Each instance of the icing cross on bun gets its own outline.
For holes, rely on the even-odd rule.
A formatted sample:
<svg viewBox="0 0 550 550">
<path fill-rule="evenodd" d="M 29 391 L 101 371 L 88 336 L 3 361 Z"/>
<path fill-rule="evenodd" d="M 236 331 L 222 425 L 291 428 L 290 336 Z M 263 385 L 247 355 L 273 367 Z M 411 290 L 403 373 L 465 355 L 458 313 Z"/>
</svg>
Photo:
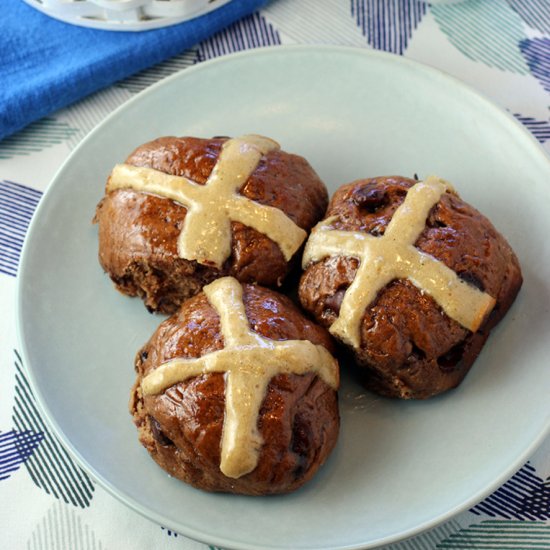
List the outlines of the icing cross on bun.
<svg viewBox="0 0 550 550">
<path fill-rule="evenodd" d="M 329 218 L 318 224 L 307 242 L 303 258 L 303 267 L 329 256 L 350 256 L 358 259 L 360 263 L 354 280 L 345 293 L 338 317 L 328 330 L 356 349 L 360 347 L 360 324 L 365 310 L 376 298 L 379 291 L 395 279 L 407 279 L 423 292 L 428 293 L 439 305 L 447 315 L 472 332 L 477 330 L 495 305 L 493 297 L 458 277 L 456 273 L 439 260 L 417 249 L 414 245 L 424 229 L 429 212 L 438 202 L 443 194 L 452 189 L 449 183 L 435 176 L 430 176 L 424 181 L 418 182 L 408 190 L 405 200 L 397 209 L 382 236 L 374 236 L 364 232 L 333 230 L 329 229 L 333 218 Z"/>
<path fill-rule="evenodd" d="M 187 208 L 184 224 L 177 243 L 179 256 L 188 260 L 194 260 L 201 264 L 214 266 L 220 269 L 231 253 L 231 222 L 239 222 L 260 232 L 278 244 L 286 260 L 290 260 L 308 234 L 297 225 L 281 210 L 255 202 L 238 193 L 240 189 L 257 167 L 263 155 L 280 148 L 278 143 L 266 137 L 254 135 L 246 135 L 239 138 L 230 139 L 224 143 L 218 160 L 204 186 L 186 177 L 170 175 L 148 167 L 138 167 L 127 164 L 118 165 L 113 169 L 106 187 L 107 192 L 119 189 L 130 189 L 150 193 L 171 199 Z"/>
<path fill-rule="evenodd" d="M 409 399 L 425 399 L 458 386 L 469 371 L 494 327 L 510 308 L 522 284 L 521 268 L 512 248 L 486 217 L 459 197 L 448 182 L 433 176 L 421 181 L 399 176 L 382 176 L 357 180 L 339 187 L 331 199 L 325 218 L 314 230 L 305 248 L 303 263 L 305 270 L 299 283 L 299 298 L 303 307 L 341 342 L 348 352 L 356 373 L 367 388 L 385 396 Z"/>
<path fill-rule="evenodd" d="M 271 340 L 251 330 L 244 306 L 242 285 L 233 277 L 223 277 L 203 288 L 209 302 L 219 315 L 224 348 L 195 358 L 174 358 L 157 367 L 141 380 L 141 391 L 144 396 L 155 395 L 176 384 L 205 373 L 225 373 L 225 413 L 221 445 L 221 458 L 220 469 L 226 477 L 239 478 L 255 469 L 263 442 L 257 426 L 258 415 L 269 383 L 277 374 L 296 374 L 315 373 L 328 385 L 336 390 L 339 383 L 338 364 L 324 346 L 314 344 L 308 340 Z"/>
<path fill-rule="evenodd" d="M 234 276 L 238 281 L 269 287 L 280 287 L 298 259 L 299 251 L 309 231 L 325 214 L 329 192 L 305 157 L 282 150 L 277 142 L 262 136 L 246 135 L 235 139 L 223 137 L 209 138 L 164 136 L 138 146 L 123 163 L 115 167 L 108 178 L 104 195 L 96 207 L 94 221 L 98 226 L 98 258 L 100 264 L 122 294 L 141 297 L 150 312 L 175 313 L 185 300 L 198 294 L 205 285 L 222 276 Z"/>
</svg>

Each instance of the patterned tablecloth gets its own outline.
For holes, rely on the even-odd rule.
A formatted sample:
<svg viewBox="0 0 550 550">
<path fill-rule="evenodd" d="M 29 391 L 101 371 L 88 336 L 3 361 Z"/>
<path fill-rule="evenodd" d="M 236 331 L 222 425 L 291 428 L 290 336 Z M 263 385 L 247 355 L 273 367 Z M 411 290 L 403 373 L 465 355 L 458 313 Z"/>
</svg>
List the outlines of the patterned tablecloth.
<svg viewBox="0 0 550 550">
<path fill-rule="evenodd" d="M 0 143 L 0 428 L 0 548 L 10 549 L 208 548 L 163 528 L 129 510 L 92 481 L 59 444 L 38 411 L 18 352 L 13 317 L 18 261 L 27 226 L 35 208 L 54 173 L 88 131 L 105 118 L 115 108 L 156 81 L 202 61 L 243 49 L 293 43 L 336 44 L 383 50 L 414 59 L 446 71 L 481 91 L 520 120 L 550 153 L 550 0 L 469 0 L 457 3 L 429 3 L 415 0 L 273 0 L 267 7 L 177 56 L 34 123 Z M 550 548 L 550 440 L 546 441 L 524 466 L 496 492 L 466 512 L 420 536 L 391 546 L 392 550 L 407 549 L 511 548 L 515 549 Z"/>
</svg>

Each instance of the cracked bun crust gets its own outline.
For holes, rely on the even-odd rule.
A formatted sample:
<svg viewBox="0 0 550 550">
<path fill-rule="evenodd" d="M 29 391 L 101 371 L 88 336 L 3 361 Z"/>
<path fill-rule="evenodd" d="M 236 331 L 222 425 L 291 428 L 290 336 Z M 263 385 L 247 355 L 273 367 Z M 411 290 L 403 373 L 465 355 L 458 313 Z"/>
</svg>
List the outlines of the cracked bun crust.
<svg viewBox="0 0 550 550">
<path fill-rule="evenodd" d="M 456 273 L 460 279 L 488 294 L 496 301 L 494 308 L 477 331 L 471 332 L 446 315 L 435 300 L 406 279 L 394 279 L 378 292 L 374 302 L 367 306 L 359 326 L 360 344 L 358 348 L 348 347 L 366 387 L 385 396 L 405 398 L 427 398 L 455 387 L 462 381 L 480 352 L 492 328 L 500 321 L 512 304 L 521 286 L 522 278 L 518 260 L 508 243 L 496 230 L 488 219 L 462 200 L 453 192 L 446 192 L 430 211 L 424 228 L 413 246 L 438 260 Z M 374 236 L 383 235 L 396 210 L 403 202 L 408 191 L 417 181 L 397 176 L 359 180 L 340 188 L 332 199 L 326 215 L 333 229 L 369 233 Z M 302 306 L 323 326 L 330 327 L 338 317 L 344 294 L 355 278 L 359 265 L 358 259 L 343 255 L 325 258 L 307 265 L 300 282 L 299 295 Z"/>
<path fill-rule="evenodd" d="M 254 495 L 285 493 L 297 489 L 310 479 L 324 462 L 335 445 L 339 429 L 339 417 L 336 391 L 314 373 L 297 374 L 278 374 L 270 381 L 258 415 L 257 426 L 263 440 L 256 467 L 249 473 L 236 478 L 227 477 L 220 469 L 221 443 L 224 423 L 225 389 L 225 375 L 219 372 L 203 374 L 175 384 L 158 394 L 144 395 L 140 382 L 161 364 L 176 357 L 197 358 L 224 348 L 220 317 L 203 291 L 184 303 L 179 311 L 162 323 L 149 341 L 136 356 L 137 379 L 130 398 L 130 410 L 139 433 L 139 439 L 155 461 L 171 475 L 203 490 Z M 333 344 L 327 331 L 306 319 L 288 298 L 267 289 L 251 285 L 243 285 L 243 302 L 251 331 L 273 340 L 308 340 L 333 352 Z"/>
<path fill-rule="evenodd" d="M 187 212 L 187 208 L 167 198 L 128 189 L 116 189 L 107 193 L 98 205 L 94 221 L 99 225 L 99 261 L 119 291 L 130 296 L 140 296 L 150 311 L 173 313 L 184 300 L 198 293 L 204 285 L 222 276 L 230 275 L 242 282 L 256 283 L 270 287 L 280 286 L 294 261 L 286 260 L 277 243 L 258 231 L 239 222 L 231 221 L 231 254 L 220 268 L 179 257 L 177 243 Z M 299 227 L 308 232 L 323 215 L 328 202 L 327 190 L 315 172 L 304 158 L 278 150 L 272 150 L 263 156 L 252 174 L 239 190 L 241 195 L 257 203 L 280 209 Z M 190 137 L 162 137 L 138 147 L 126 160 L 127 165 L 149 168 L 174 176 L 183 176 L 201 185 L 205 184 L 217 161 L 226 138 L 201 139 Z"/>
</svg>

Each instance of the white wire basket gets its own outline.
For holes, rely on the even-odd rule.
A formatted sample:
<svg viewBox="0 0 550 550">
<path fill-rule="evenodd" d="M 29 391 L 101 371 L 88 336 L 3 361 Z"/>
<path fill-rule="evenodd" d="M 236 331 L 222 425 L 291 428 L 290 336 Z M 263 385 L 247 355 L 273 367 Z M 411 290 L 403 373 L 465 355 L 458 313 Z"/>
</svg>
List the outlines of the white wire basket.
<svg viewBox="0 0 550 550">
<path fill-rule="evenodd" d="M 199 16 L 214 10 L 232 0 L 23 0 L 28 4 L 48 15 L 68 23 L 83 26 L 108 30 L 127 31 L 136 31 L 154 29 L 179 23 Z"/>
</svg>

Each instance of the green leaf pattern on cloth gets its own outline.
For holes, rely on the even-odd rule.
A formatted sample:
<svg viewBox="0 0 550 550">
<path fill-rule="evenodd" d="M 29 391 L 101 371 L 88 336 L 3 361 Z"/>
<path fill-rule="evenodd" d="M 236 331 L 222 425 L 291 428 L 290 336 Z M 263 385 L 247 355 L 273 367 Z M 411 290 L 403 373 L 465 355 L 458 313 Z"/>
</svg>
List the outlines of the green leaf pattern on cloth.
<svg viewBox="0 0 550 550">
<path fill-rule="evenodd" d="M 26 544 L 27 550 L 55 550 L 59 549 L 82 550 L 104 550 L 105 547 L 90 527 L 82 521 L 80 513 L 59 502 L 49 508 L 45 516 L 36 524 Z"/>
<path fill-rule="evenodd" d="M 505 0 L 470 0 L 461 3 L 444 5 L 431 5 L 431 12 L 440 28 L 454 46 L 470 59 L 481 62 L 491 67 L 520 74 L 528 74 L 528 68 L 520 52 L 518 44 L 522 39 L 526 38 L 523 21 Z"/>
<path fill-rule="evenodd" d="M 508 0 L 510 5 L 525 22 L 529 26 L 540 31 L 541 32 L 550 34 L 550 2 L 547 0 Z"/>
<path fill-rule="evenodd" d="M 52 117 L 47 117 L 33 123 L 23 130 L 0 141 L 0 159 L 7 159 L 17 156 L 27 156 L 31 154 L 59 144 L 65 141 L 78 132 L 78 129 L 72 127 L 65 122 L 59 121 Z"/>
<path fill-rule="evenodd" d="M 543 522 L 532 522 L 488 520 L 480 523 L 471 525 L 451 535 L 436 546 L 437 550 L 462 550 L 471 549 L 502 550 L 506 549 L 515 550 L 525 550 L 550 548 L 550 527 Z"/>
</svg>

